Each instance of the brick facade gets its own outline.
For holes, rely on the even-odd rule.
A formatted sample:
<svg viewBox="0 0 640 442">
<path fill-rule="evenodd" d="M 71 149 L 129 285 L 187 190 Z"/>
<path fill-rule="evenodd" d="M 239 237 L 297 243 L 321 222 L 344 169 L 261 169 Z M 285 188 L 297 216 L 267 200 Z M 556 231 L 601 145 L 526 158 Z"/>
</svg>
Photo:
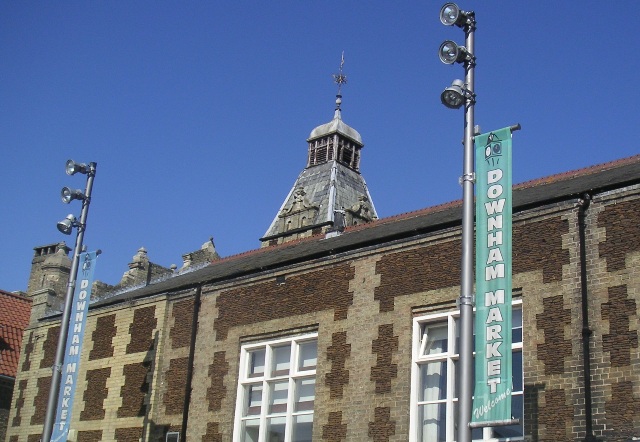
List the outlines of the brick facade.
<svg viewBox="0 0 640 442">
<path fill-rule="evenodd" d="M 212 442 L 232 440 L 235 422 L 241 347 L 245 344 L 317 332 L 317 361 L 312 440 L 343 442 L 360 440 L 397 442 L 411 440 L 412 324 L 414 316 L 455 311 L 460 279 L 460 230 L 454 222 L 437 227 L 416 227 L 382 240 L 372 234 L 359 244 L 356 235 L 368 233 L 365 225 L 342 234 L 346 245 L 326 253 L 309 252 L 312 243 L 321 248 L 334 238 L 311 238 L 295 244 L 285 244 L 217 262 L 206 268 L 185 275 L 185 284 L 149 286 L 92 307 L 88 319 L 71 425 L 80 441 L 161 441 L 168 431 L 181 431 L 183 412 L 188 405 L 187 440 Z M 640 185 L 623 186 L 594 193 L 585 217 L 588 330 L 583 332 L 580 248 L 577 199 L 574 195 L 514 212 L 513 285 L 522 302 L 525 436 L 530 441 L 583 441 L 586 425 L 582 338 L 588 333 L 591 358 L 592 418 L 594 436 L 607 441 L 627 441 L 640 436 L 640 270 Z M 7 435 L 9 441 L 32 441 L 41 430 L 59 326 L 54 317 L 32 324 L 26 332 Z M 196 304 L 196 285 L 201 292 L 201 302 Z M 187 375 L 192 368 L 193 379 L 189 390 Z M 188 365 L 193 345 L 193 366 Z M 192 322 L 198 305 L 197 323 Z M 190 339 L 195 326 L 196 341 Z"/>
</svg>

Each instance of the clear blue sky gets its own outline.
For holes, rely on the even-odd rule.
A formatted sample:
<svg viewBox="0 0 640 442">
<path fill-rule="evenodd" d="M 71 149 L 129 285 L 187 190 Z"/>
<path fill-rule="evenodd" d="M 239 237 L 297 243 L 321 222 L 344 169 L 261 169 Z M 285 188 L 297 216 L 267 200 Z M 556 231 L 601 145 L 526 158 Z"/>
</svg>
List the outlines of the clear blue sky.
<svg viewBox="0 0 640 442">
<path fill-rule="evenodd" d="M 153 263 L 181 266 L 181 254 L 195 250 L 212 235 L 222 257 L 255 249 L 305 163 L 309 131 L 332 118 L 336 89 L 332 79 L 344 50 L 348 83 L 343 89 L 343 120 L 361 133 L 365 144 L 360 167 L 381 218 L 459 199 L 463 111 L 442 107 L 439 93 L 456 78 L 463 78 L 463 67 L 441 65 L 436 50 L 445 38 L 464 43 L 463 31 L 439 24 L 440 2 L 430 1 L 93 1 L 1 1 L 0 7 L 0 146 L 2 153 L 2 252 L 0 256 L 0 289 L 25 291 L 34 246 L 65 240 L 72 246 L 76 237 L 60 235 L 54 224 L 71 212 L 79 216 L 80 204 L 62 205 L 58 195 L 63 186 L 84 188 L 84 177 L 64 175 L 65 160 L 99 163 L 85 239 L 89 249 L 103 249 L 95 276 L 106 283 L 117 284 L 139 246 L 145 246 Z M 464 1 L 459 6 L 477 13 L 476 123 L 485 131 L 521 122 L 523 129 L 514 136 L 514 183 L 638 154 L 640 91 L 638 84 L 640 36 L 637 29 L 640 2 Z"/>
</svg>

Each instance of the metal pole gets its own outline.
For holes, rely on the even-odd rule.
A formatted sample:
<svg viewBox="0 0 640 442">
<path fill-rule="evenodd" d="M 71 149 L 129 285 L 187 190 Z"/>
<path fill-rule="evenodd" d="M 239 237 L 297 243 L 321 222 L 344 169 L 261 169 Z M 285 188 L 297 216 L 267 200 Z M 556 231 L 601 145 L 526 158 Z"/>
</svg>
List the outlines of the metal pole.
<svg viewBox="0 0 640 442">
<path fill-rule="evenodd" d="M 60 332 L 57 345 L 54 365 L 52 368 L 52 376 L 47 407 L 41 441 L 46 442 L 50 441 L 56 413 L 59 391 L 62 365 L 64 360 L 64 354 L 67 338 L 69 321 L 72 308 L 72 302 L 76 281 L 79 264 L 79 258 L 82 248 L 87 216 L 91 198 L 91 194 L 97 163 L 90 163 L 88 173 L 85 194 L 86 198 L 83 199 L 81 215 L 78 226 L 73 258 L 60 326 Z"/>
<path fill-rule="evenodd" d="M 460 330 L 459 371 L 460 387 L 458 409 L 458 442 L 471 442 L 471 429 L 469 425 L 471 419 L 473 387 L 473 285 L 474 273 L 473 269 L 474 255 L 474 156 L 473 140 L 474 132 L 474 105 L 475 101 L 474 86 L 474 74 L 475 60 L 474 43 L 475 17 L 470 13 L 470 19 L 465 27 L 466 47 L 471 56 L 470 60 L 465 61 L 465 84 L 467 91 L 465 105 L 463 169 L 462 183 L 463 189 L 462 244 L 460 311 Z"/>
</svg>

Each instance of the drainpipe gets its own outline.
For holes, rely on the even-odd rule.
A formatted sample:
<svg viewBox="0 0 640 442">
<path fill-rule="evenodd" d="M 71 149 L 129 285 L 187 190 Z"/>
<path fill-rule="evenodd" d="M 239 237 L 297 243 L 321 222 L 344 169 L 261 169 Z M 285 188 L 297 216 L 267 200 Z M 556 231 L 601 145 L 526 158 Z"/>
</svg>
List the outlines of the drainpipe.
<svg viewBox="0 0 640 442">
<path fill-rule="evenodd" d="M 201 295 L 202 287 L 200 284 L 196 290 L 192 320 L 192 324 L 190 342 L 190 346 L 188 359 L 188 363 L 185 387 L 185 393 L 182 422 L 180 434 L 180 441 L 186 441 L 187 425 L 188 421 L 189 409 L 191 397 L 193 372 L 195 349 L 195 345 L 198 326 L 198 320 L 201 303 Z"/>
<path fill-rule="evenodd" d="M 585 217 L 591 201 L 591 195 L 585 192 L 578 201 L 579 208 L 578 213 L 579 243 L 580 265 L 581 304 L 582 310 L 582 334 L 583 356 L 584 399 L 585 405 L 585 427 L 586 435 L 583 442 L 600 442 L 593 433 L 592 400 L 591 387 L 590 346 L 590 340 L 593 333 L 589 326 L 588 286 L 587 275 L 586 252 L 586 226 Z"/>
</svg>

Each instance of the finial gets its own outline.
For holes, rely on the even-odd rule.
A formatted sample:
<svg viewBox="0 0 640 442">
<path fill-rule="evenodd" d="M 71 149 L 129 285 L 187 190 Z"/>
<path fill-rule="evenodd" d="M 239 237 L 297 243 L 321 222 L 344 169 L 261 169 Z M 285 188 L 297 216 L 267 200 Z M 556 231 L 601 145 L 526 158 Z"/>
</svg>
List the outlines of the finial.
<svg viewBox="0 0 640 442">
<path fill-rule="evenodd" d="M 340 110 L 341 100 L 342 96 L 341 93 L 341 89 L 342 85 L 347 83 L 347 76 L 343 73 L 344 59 L 344 50 L 342 54 L 340 66 L 338 74 L 333 74 L 334 81 L 338 86 L 338 92 L 336 96 L 336 110 Z"/>
</svg>

